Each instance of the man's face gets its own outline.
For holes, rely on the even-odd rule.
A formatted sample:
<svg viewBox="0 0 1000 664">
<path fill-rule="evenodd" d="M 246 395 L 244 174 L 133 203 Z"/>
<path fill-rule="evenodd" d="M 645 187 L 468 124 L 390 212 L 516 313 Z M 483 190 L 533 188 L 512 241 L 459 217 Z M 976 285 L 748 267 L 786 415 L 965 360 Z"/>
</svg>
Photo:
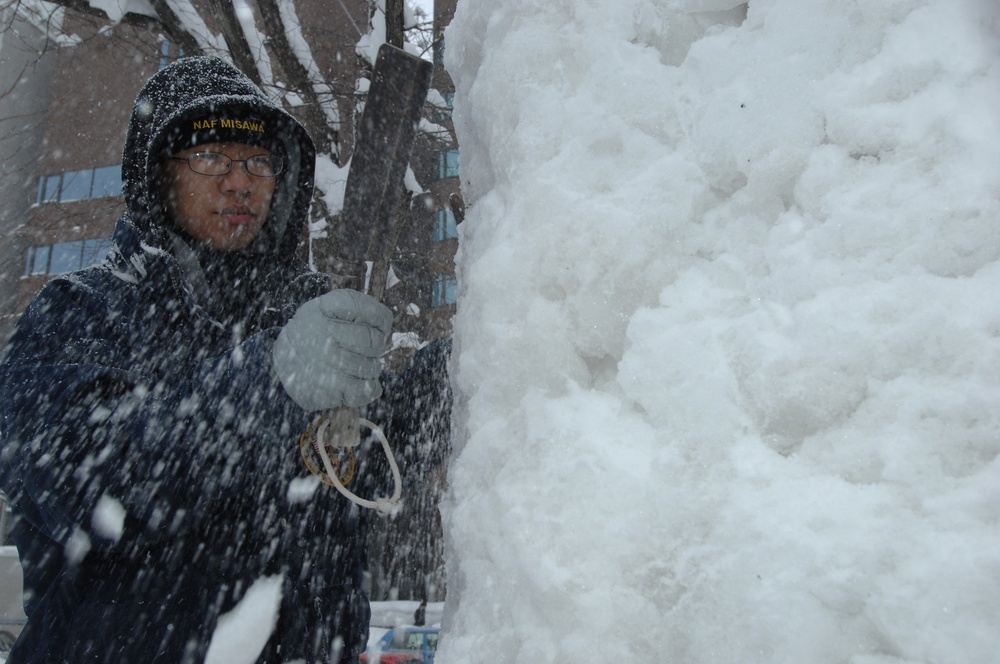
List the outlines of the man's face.
<svg viewBox="0 0 1000 664">
<path fill-rule="evenodd" d="M 167 208 L 178 226 L 195 239 L 205 243 L 220 251 L 233 251 L 245 248 L 253 241 L 267 219 L 276 180 L 272 177 L 260 177 L 248 173 L 244 163 L 234 161 L 230 172 L 224 175 L 206 175 L 194 172 L 185 161 L 170 158 L 167 162 Z M 244 160 L 269 154 L 268 149 L 237 143 L 212 143 L 199 145 L 177 153 L 174 157 L 183 158 L 195 153 L 215 153 L 224 155 L 234 160 Z"/>
</svg>

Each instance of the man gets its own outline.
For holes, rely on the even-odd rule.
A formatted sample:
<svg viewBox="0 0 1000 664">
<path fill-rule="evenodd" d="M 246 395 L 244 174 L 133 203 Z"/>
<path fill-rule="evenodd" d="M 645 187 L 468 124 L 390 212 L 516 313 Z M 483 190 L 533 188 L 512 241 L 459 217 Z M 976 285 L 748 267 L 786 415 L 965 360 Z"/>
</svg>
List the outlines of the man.
<svg viewBox="0 0 1000 664">
<path fill-rule="evenodd" d="M 27 624 L 8 660 L 9 664 L 69 662 L 133 664 L 202 662 L 220 618 L 238 605 L 256 582 L 279 588 L 253 631 L 261 643 L 247 643 L 260 662 L 354 662 L 366 645 L 369 610 L 361 585 L 366 558 L 368 516 L 311 476 L 298 445 L 319 407 L 362 406 L 380 397 L 379 357 L 384 351 L 393 315 L 372 299 L 353 291 L 331 290 L 328 277 L 310 271 L 294 254 L 306 226 L 313 185 L 315 150 L 305 130 L 233 67 L 216 58 L 187 58 L 153 75 L 136 99 L 124 149 L 122 170 L 126 212 L 115 228 L 114 249 L 105 264 L 51 281 L 22 315 L 0 366 L 0 408 L 2 412 L 0 486 L 10 496 L 15 516 L 14 537 L 23 564 Z M 440 369 L 446 353 L 438 349 L 418 362 L 419 393 L 447 400 Z M 377 420 L 399 419 L 409 398 L 406 374 L 394 383 Z M 352 489 L 376 494 L 383 479 L 362 460 Z M 403 422 L 401 437 L 417 441 L 423 425 Z"/>
</svg>

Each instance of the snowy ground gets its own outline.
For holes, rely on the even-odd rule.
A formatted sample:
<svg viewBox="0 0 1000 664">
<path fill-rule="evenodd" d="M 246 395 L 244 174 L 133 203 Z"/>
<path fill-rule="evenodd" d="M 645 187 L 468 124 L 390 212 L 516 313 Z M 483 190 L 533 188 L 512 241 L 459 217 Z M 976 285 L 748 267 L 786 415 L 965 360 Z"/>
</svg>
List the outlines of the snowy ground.
<svg viewBox="0 0 1000 664">
<path fill-rule="evenodd" d="M 1000 646 L 1000 108 L 1000 5 L 993 0 L 751 0 L 461 0 L 447 36 L 446 64 L 456 83 L 455 114 L 468 215 L 461 227 L 454 377 L 459 390 L 457 442 L 445 512 L 450 588 L 438 664 L 578 662 L 969 664 L 997 663 Z"/>
</svg>

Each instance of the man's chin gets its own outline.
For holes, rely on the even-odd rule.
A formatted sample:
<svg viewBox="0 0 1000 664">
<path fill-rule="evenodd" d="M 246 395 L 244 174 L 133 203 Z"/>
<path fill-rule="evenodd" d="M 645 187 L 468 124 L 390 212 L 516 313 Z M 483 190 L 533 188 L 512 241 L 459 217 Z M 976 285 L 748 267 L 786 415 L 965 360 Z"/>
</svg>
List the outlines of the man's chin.
<svg viewBox="0 0 1000 664">
<path fill-rule="evenodd" d="M 242 233 L 224 237 L 216 236 L 210 239 L 208 243 L 214 250 L 222 252 L 230 252 L 239 251 L 248 247 L 251 243 L 253 239 L 252 235 Z"/>
</svg>

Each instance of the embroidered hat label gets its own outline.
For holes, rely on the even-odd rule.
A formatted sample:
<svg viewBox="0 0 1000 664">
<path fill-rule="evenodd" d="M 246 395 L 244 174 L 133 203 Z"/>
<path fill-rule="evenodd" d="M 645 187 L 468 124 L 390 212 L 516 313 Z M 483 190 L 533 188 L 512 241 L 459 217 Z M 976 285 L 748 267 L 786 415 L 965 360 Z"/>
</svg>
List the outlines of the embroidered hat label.
<svg viewBox="0 0 1000 664">
<path fill-rule="evenodd" d="M 193 120 L 192 130 L 232 129 L 256 132 L 262 135 L 266 134 L 265 126 L 262 122 L 254 120 L 244 120 L 232 118 L 214 118 L 210 119 Z"/>
</svg>

